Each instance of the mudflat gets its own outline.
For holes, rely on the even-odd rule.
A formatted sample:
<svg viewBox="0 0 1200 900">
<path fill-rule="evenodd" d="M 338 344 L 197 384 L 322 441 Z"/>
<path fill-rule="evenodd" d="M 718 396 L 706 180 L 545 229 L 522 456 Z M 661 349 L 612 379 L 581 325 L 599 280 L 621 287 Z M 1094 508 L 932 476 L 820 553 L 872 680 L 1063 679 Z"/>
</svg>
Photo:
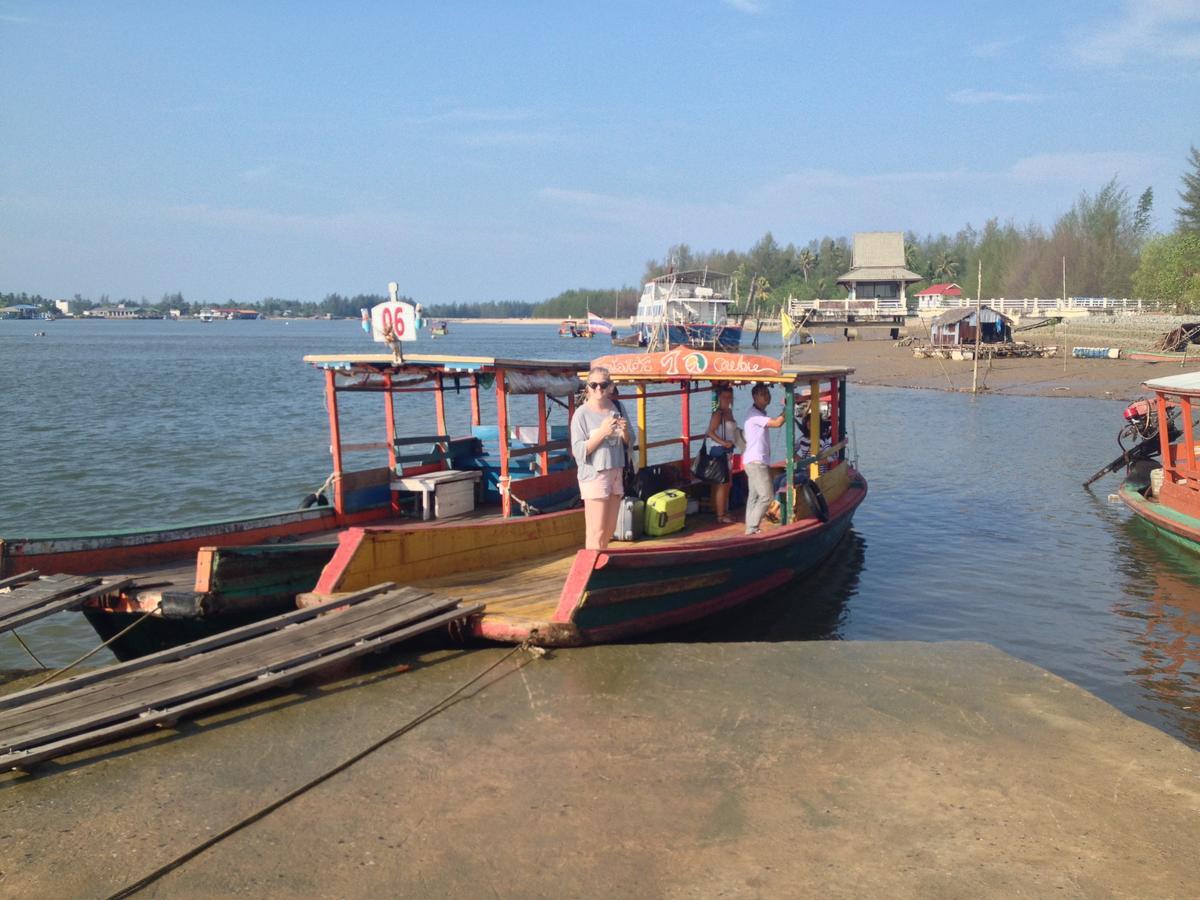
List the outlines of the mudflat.
<svg viewBox="0 0 1200 900">
<path fill-rule="evenodd" d="M 785 642 L 606 646 L 510 658 L 444 712 L 166 875 L 145 896 L 534 897 L 828 896 L 832 897 L 1195 896 L 1195 848 L 1200 839 L 1200 754 L 1054 675 L 980 643 Z M 0 892 L 19 897 L 96 897 L 118 890 L 388 734 L 508 652 L 484 649 L 393 657 L 386 667 L 226 711 L 169 731 L 70 757 L 32 777 L 0 777 Z"/>
</svg>

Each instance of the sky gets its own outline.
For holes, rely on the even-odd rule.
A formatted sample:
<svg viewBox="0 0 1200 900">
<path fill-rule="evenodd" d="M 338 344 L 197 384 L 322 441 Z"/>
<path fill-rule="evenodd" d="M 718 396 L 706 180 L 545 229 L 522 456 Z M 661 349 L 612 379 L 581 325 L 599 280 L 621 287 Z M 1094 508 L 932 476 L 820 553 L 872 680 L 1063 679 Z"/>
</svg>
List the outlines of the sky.
<svg viewBox="0 0 1200 900">
<path fill-rule="evenodd" d="M 569 288 L 634 285 L 646 266 L 681 241 L 696 250 L 746 250 L 769 230 L 781 245 L 875 229 L 948 234 L 988 218 L 1049 225 L 1085 191 L 1094 193 L 1115 175 L 1135 199 L 1152 186 L 1157 229 L 1170 230 L 1190 145 L 1200 145 L 1200 0 L 806 3 L 799 0 L 693 0 L 689 2 L 359 2 L 340 9 L 329 3 L 0 2 L 0 291 L 152 300 L 177 291 L 196 302 L 385 292 L 389 280 L 423 303 L 545 299 Z"/>
</svg>

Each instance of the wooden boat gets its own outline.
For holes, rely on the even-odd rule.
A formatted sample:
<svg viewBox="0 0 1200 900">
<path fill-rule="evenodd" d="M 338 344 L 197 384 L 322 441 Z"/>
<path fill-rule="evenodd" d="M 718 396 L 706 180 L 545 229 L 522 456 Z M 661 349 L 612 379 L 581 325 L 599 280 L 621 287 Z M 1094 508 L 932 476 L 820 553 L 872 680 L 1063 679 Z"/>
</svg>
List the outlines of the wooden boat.
<svg viewBox="0 0 1200 900">
<path fill-rule="evenodd" d="M 560 337 L 576 338 L 593 338 L 593 333 L 588 325 L 586 320 L 570 319 L 566 319 L 560 325 L 558 333 Z"/>
<path fill-rule="evenodd" d="M 431 337 L 445 336 L 448 335 L 448 323 L 445 321 L 439 321 L 431 327 Z"/>
<path fill-rule="evenodd" d="M 501 508 L 495 427 L 481 424 L 481 394 L 497 382 L 496 392 L 506 407 L 508 395 L 538 393 L 539 424 L 520 429 L 536 441 L 541 427 L 561 431 L 564 426 L 547 426 L 547 400 L 575 394 L 585 362 L 410 355 L 398 364 L 390 353 L 359 358 L 352 364 L 322 364 L 331 432 L 332 471 L 323 489 L 305 499 L 303 508 L 242 518 L 165 528 L 97 534 L 0 538 L 0 579 L 33 570 L 46 574 L 136 574 L 137 585 L 98 598 L 84 607 L 84 615 L 106 640 L 149 613 L 133 632 L 112 646 L 119 657 L 127 658 L 197 638 L 294 607 L 296 594 L 311 591 L 337 546 L 337 534 L 348 526 L 420 520 L 423 515 L 422 497 L 432 498 L 431 508 L 450 514 L 449 485 L 433 483 L 429 492 L 423 479 L 446 480 L 446 471 L 459 470 L 480 482 L 481 508 L 466 514 L 481 515 Z M 341 440 L 339 401 L 358 393 L 386 394 L 384 440 L 373 444 L 348 444 Z M 420 434 L 397 435 L 394 396 L 433 394 L 433 425 Z M 460 394 L 470 402 L 472 434 L 450 436 L 445 415 L 445 397 Z M 518 492 L 525 503 L 551 509 L 558 498 L 542 496 L 539 483 Z M 375 453 L 374 466 L 348 467 L 344 457 Z M 545 452 L 546 465 L 557 470 L 562 464 L 561 453 Z M 524 470 L 507 473 L 513 482 L 532 475 L 526 454 Z M 508 443 L 516 456 L 526 444 L 513 440 Z"/>
<path fill-rule="evenodd" d="M 1159 428 L 1161 469 L 1146 476 L 1144 468 L 1131 468 L 1119 490 L 1120 499 L 1144 522 L 1165 539 L 1196 552 L 1200 552 L 1200 450 L 1193 424 L 1193 407 L 1200 407 L 1200 371 L 1155 379 L 1143 384 L 1155 394 L 1152 404 L 1159 424 L 1169 422 L 1176 409 L 1182 426 L 1180 435 L 1173 438 L 1171 428 Z"/>
<path fill-rule="evenodd" d="M 5 542 L 5 559 L 14 572 L 36 567 L 44 572 L 119 571 L 139 580 L 86 602 L 85 616 L 121 659 L 136 656 L 356 589 L 361 582 L 437 586 L 451 596 L 485 605 L 464 630 L 480 638 L 562 645 L 610 640 L 700 618 L 773 593 L 823 560 L 848 531 L 854 512 L 866 495 L 866 483 L 846 459 L 846 368 L 785 367 L 775 358 L 677 349 L 666 353 L 609 356 L 598 360 L 626 390 L 640 426 L 639 462 L 647 465 L 650 451 L 669 452 L 673 458 L 661 464 L 685 490 L 707 495 L 708 485 L 690 482 L 691 451 L 702 435 L 691 433 L 691 396 L 708 395 L 714 384 L 764 382 L 781 387 L 787 399 L 786 448 L 778 467 L 788 485 L 805 472 L 813 484 L 782 492 L 781 521 L 748 538 L 742 525 L 721 525 L 710 515 L 692 516 L 685 530 L 670 536 L 615 544 L 603 552 L 583 550 L 584 522 L 566 428 L 586 363 L 488 358 L 343 354 L 304 358 L 323 371 L 332 461 L 331 504 L 270 518 L 274 536 L 302 539 L 265 545 L 255 521 L 137 535 Z M 341 440 L 341 407 L 353 394 L 383 395 L 384 441 L 351 445 Z M 835 444 L 813 457 L 796 455 L 795 403 L 815 394 L 829 411 Z M 436 433 L 402 437 L 396 433 L 395 395 L 432 394 Z M 683 421 L 678 434 L 652 440 L 648 407 L 664 399 L 679 404 Z M 470 402 L 471 433 L 452 437 L 447 426 L 446 400 L 459 395 Z M 509 403 L 522 395 L 536 402 L 536 426 L 515 426 Z M 489 386 L 495 391 L 495 425 L 482 424 L 480 397 Z M 350 471 L 344 460 L 350 454 L 376 454 L 378 466 Z M 131 561 L 151 555 L 155 567 L 131 573 Z M 820 418 L 806 424 L 819 447 Z M 550 424 L 551 410 L 562 407 L 564 424 Z M 735 456 L 734 483 L 745 481 Z"/>
<path fill-rule="evenodd" d="M 782 491 L 780 521 L 749 537 L 742 524 L 722 525 L 709 516 L 691 516 L 684 531 L 665 537 L 611 544 L 605 551 L 583 550 L 583 516 L 579 508 L 547 513 L 527 498 L 540 481 L 544 497 L 560 491 L 577 497 L 574 470 L 549 471 L 542 460 L 538 475 L 523 481 L 510 481 L 515 452 L 502 439 L 499 449 L 503 518 L 450 524 L 439 528 L 412 526 L 351 527 L 340 534 L 337 549 L 305 603 L 322 602 L 381 580 L 431 588 L 485 606 L 482 612 L 468 619 L 470 633 L 484 639 L 558 646 L 614 640 L 708 616 L 774 593 L 821 562 L 846 534 L 868 487 L 846 456 L 846 368 L 785 367 L 770 357 L 676 349 L 670 352 L 602 357 L 592 364 L 608 368 L 614 380 L 633 393 L 637 410 L 640 464 L 647 465 L 649 449 L 671 447 L 679 454 L 663 467 L 674 471 L 683 489 L 707 494 L 708 485 L 690 483 L 691 448 L 703 435 L 691 434 L 690 397 L 711 392 L 713 384 L 764 382 L 782 387 L 786 399 L 785 450 L 778 466 L 786 484 L 796 484 L 798 472 L 808 476 L 798 490 Z M 803 423 L 813 446 L 820 446 L 821 406 L 828 407 L 833 444 L 812 457 L 796 456 L 796 404 L 816 394 L 824 403 L 807 403 L 812 415 Z M 647 432 L 649 403 L 679 397 L 683 422 L 679 435 L 653 441 Z M 360 360 L 329 357 L 320 364 L 357 370 Z M 524 450 L 541 454 L 566 449 L 565 442 L 552 442 Z M 735 482 L 746 478 L 734 458 Z"/>
</svg>

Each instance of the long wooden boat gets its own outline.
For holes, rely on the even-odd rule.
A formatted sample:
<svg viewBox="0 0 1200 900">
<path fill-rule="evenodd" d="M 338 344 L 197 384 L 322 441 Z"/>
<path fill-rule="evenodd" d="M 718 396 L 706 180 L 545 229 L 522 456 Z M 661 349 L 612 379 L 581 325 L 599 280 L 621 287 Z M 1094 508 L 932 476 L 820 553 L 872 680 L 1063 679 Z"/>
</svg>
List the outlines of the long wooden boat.
<svg viewBox="0 0 1200 900">
<path fill-rule="evenodd" d="M 612 545 L 606 551 L 583 551 L 584 523 L 567 431 L 586 362 L 385 354 L 344 354 L 304 357 L 323 372 L 331 449 L 330 505 L 269 519 L 270 536 L 290 541 L 261 544 L 261 520 L 152 533 L 6 542 L 6 558 L 16 572 L 36 566 L 43 572 L 104 571 L 141 576 L 134 584 L 88 601 L 83 613 L 121 659 L 136 656 L 348 591 L 363 582 L 437 586 L 467 602 L 483 602 L 483 612 L 469 619 L 468 633 L 482 638 L 564 645 L 615 639 L 697 619 L 777 591 L 821 562 L 844 536 L 868 488 L 846 458 L 846 378 L 851 369 L 788 367 L 769 357 L 678 349 L 664 353 L 616 355 L 600 358 L 637 412 L 640 465 L 657 463 L 691 494 L 707 495 L 708 485 L 691 481 L 692 450 L 704 435 L 692 433 L 691 398 L 722 384 L 768 383 L 781 388 L 787 400 L 786 445 L 778 469 L 786 484 L 811 482 L 781 493 L 780 521 L 749 538 L 741 525 L 721 525 L 710 515 L 694 515 L 680 534 Z M 356 394 L 382 395 L 384 441 L 352 445 L 341 438 L 341 406 Z M 397 433 L 397 421 L 409 421 L 419 395 L 433 396 L 433 432 L 408 436 Z M 649 433 L 651 405 L 677 403 L 682 419 L 678 434 L 657 438 Z M 812 445 L 819 447 L 824 406 L 834 437 L 832 446 L 811 457 L 796 454 L 795 425 L 804 425 Z M 445 406 L 452 397 L 470 402 L 470 433 L 452 435 Z M 521 394 L 536 401 L 536 424 L 518 425 L 509 402 Z M 495 424 L 483 423 L 481 394 L 495 391 Z M 374 454 L 376 466 L 350 469 L 345 461 L 349 454 Z M 797 422 L 796 405 L 814 397 L 808 421 Z M 551 412 L 561 406 L 563 425 L 551 425 Z M 410 395 L 399 418 L 395 395 Z M 746 479 L 734 457 L 735 487 Z M 152 568 L 130 572 L 133 561 L 148 561 Z"/>
<path fill-rule="evenodd" d="M 1153 403 L 1158 423 L 1168 423 L 1176 410 L 1181 424 L 1181 435 L 1173 441 L 1171 428 L 1159 427 L 1161 482 L 1157 473 L 1147 480 L 1141 473 L 1131 472 L 1119 490 L 1119 497 L 1145 523 L 1163 538 L 1193 551 L 1200 552 L 1200 449 L 1194 427 L 1193 407 L 1200 409 L 1200 371 L 1146 381 L 1144 385 L 1154 393 Z"/>
<path fill-rule="evenodd" d="M 790 582 L 817 566 L 848 532 L 855 511 L 866 495 L 867 483 L 846 459 L 846 377 L 852 369 L 786 366 L 768 357 L 677 349 L 668 352 L 603 357 L 594 361 L 636 397 L 640 464 L 648 464 L 648 450 L 672 446 L 678 457 L 664 465 L 674 471 L 685 489 L 707 494 L 707 484 L 688 485 L 692 448 L 704 435 L 691 433 L 690 398 L 697 393 L 709 394 L 715 385 L 763 382 L 781 387 L 785 395 L 784 454 L 777 466 L 785 484 L 796 484 L 800 474 L 809 484 L 801 490 L 782 491 L 780 521 L 749 537 L 742 524 L 722 525 L 709 516 L 690 517 L 683 533 L 614 544 L 604 551 L 583 550 L 583 517 L 579 509 L 515 519 L 470 522 L 431 529 L 418 526 L 351 527 L 341 534 L 337 549 L 312 592 L 300 602 L 321 602 L 384 580 L 433 588 L 485 606 L 482 612 L 469 620 L 470 633 L 483 639 L 565 646 L 614 640 L 705 617 L 785 589 Z M 649 402 L 676 397 L 682 409 L 681 434 L 656 441 L 647 432 Z M 803 425 L 813 446 L 820 446 L 821 408 L 828 408 L 833 444 L 813 457 L 796 456 L 795 425 Z M 561 488 L 573 488 L 573 470 L 540 475 Z M 816 396 L 823 402 L 808 403 L 809 419 L 797 423 L 796 405 Z M 527 484 L 510 483 L 507 493 L 518 502 Z M 734 482 L 745 479 L 736 456 Z"/>
</svg>

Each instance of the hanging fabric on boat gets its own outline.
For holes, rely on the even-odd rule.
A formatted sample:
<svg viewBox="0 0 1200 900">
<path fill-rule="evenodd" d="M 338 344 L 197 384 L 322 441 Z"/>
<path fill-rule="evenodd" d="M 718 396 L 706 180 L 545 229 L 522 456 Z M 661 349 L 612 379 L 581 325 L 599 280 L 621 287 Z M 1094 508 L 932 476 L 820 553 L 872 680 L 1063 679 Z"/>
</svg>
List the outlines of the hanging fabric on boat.
<svg viewBox="0 0 1200 900">
<path fill-rule="evenodd" d="M 505 373 L 505 388 L 508 394 L 535 394 L 543 392 L 553 396 L 568 396 L 576 392 L 581 385 L 577 376 L 554 374 L 547 372 L 521 372 L 509 369 Z"/>
</svg>

